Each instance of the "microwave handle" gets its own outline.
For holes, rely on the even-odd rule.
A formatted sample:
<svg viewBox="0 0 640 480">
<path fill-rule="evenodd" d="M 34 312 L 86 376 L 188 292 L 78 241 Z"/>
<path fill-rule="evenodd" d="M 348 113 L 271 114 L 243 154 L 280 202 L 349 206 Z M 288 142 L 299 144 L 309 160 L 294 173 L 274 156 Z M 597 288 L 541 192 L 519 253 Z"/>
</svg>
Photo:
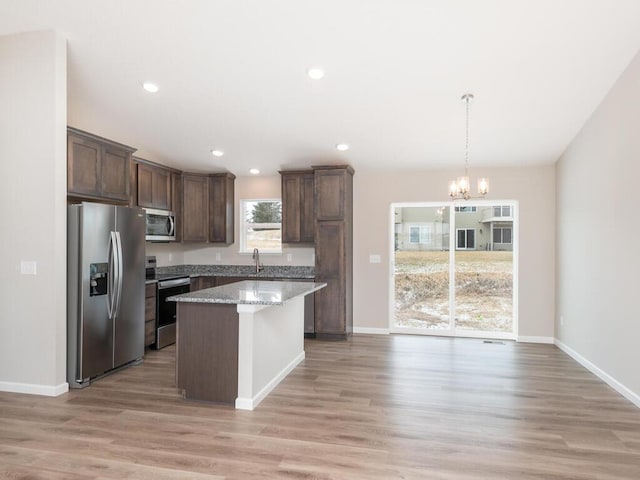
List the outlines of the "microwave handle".
<svg viewBox="0 0 640 480">
<path fill-rule="evenodd" d="M 175 221 L 173 216 L 171 215 L 168 216 L 168 217 L 170 225 L 169 235 L 172 236 L 174 236 L 175 232 Z"/>
</svg>

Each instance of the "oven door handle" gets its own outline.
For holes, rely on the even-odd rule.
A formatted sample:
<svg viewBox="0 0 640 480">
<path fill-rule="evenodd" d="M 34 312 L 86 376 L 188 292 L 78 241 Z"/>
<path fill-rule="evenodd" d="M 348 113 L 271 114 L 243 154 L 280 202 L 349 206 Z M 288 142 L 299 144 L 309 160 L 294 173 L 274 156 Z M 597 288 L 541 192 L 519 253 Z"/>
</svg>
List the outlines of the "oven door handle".
<svg viewBox="0 0 640 480">
<path fill-rule="evenodd" d="M 177 286 L 190 285 L 190 278 L 179 278 L 181 279 L 163 280 L 158 282 L 158 289 L 160 290 L 168 288 Z"/>
</svg>

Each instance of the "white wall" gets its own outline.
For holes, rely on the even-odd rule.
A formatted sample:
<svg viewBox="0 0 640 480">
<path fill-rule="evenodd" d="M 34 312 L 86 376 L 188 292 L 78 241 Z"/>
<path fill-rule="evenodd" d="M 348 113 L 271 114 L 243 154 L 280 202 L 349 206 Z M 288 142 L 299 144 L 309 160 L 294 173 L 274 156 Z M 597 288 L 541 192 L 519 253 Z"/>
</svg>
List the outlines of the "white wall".
<svg viewBox="0 0 640 480">
<path fill-rule="evenodd" d="M 635 242 L 640 236 L 637 192 L 640 173 L 640 53 L 635 58 L 557 163 L 557 281 L 556 336 L 560 345 L 640 405 L 640 317 L 638 313 L 638 292 L 640 265 L 640 250 Z"/>
<path fill-rule="evenodd" d="M 367 171 L 356 171 L 354 178 L 354 328 L 389 329 L 389 284 L 391 277 L 389 258 L 391 250 L 389 228 L 391 203 L 406 202 L 448 201 L 447 181 L 460 174 L 460 170 L 411 172 Z M 520 223 L 519 288 L 519 339 L 552 342 L 554 333 L 555 209 L 555 176 L 554 165 L 540 167 L 479 169 L 470 173 L 491 177 L 490 201 L 515 200 L 519 202 Z M 382 264 L 369 264 L 369 254 L 381 254 Z"/>
<path fill-rule="evenodd" d="M 52 30 L 0 37 L 0 103 L 3 107 L 0 113 L 0 202 L 3 206 L 3 224 L 0 253 L 0 304 L 3 308 L 0 324 L 0 390 L 55 395 L 66 391 L 66 80 L 66 42 Z M 23 260 L 37 262 L 37 275 L 20 275 L 20 265 Z"/>
<path fill-rule="evenodd" d="M 253 262 L 251 254 L 239 254 L 239 200 L 244 199 L 276 199 L 281 198 L 281 184 L 279 175 L 273 176 L 245 176 L 237 177 L 235 183 L 235 244 L 228 246 L 214 246 L 210 244 L 194 244 L 190 243 L 158 244 L 147 242 L 147 255 L 157 255 L 158 266 L 186 264 L 220 264 L 251 265 Z M 285 245 L 281 254 L 261 254 L 260 258 L 263 265 L 314 266 L 314 248 Z M 291 254 L 291 261 L 287 261 L 287 254 Z M 216 260 L 216 254 L 220 254 L 220 260 Z"/>
</svg>

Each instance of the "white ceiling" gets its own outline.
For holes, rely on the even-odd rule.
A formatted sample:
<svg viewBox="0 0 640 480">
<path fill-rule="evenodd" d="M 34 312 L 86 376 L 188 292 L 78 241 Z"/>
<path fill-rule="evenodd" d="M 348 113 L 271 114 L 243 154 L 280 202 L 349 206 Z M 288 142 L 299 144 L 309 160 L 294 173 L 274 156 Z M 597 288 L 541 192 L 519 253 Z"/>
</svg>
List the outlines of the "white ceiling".
<svg viewBox="0 0 640 480">
<path fill-rule="evenodd" d="M 459 99 L 466 91 L 476 95 L 471 108 L 470 166 L 515 166 L 551 163 L 556 161 L 640 48 L 640 0 L 279 0 L 0 0 L 0 34 L 54 28 L 68 39 L 68 124 L 138 148 L 141 156 L 182 169 L 194 171 L 230 171 L 243 176 L 251 166 L 271 175 L 281 168 L 308 166 L 322 162 L 348 162 L 356 168 L 430 169 L 462 166 L 464 154 L 464 103 Z M 317 82 L 306 77 L 306 69 L 317 64 L 326 70 L 325 78 Z M 147 80 L 156 82 L 161 90 L 153 96 L 140 87 Z M 336 152 L 334 146 L 342 141 L 352 146 L 347 153 Z M 213 158 L 209 152 L 214 147 L 226 151 L 224 158 Z"/>
</svg>

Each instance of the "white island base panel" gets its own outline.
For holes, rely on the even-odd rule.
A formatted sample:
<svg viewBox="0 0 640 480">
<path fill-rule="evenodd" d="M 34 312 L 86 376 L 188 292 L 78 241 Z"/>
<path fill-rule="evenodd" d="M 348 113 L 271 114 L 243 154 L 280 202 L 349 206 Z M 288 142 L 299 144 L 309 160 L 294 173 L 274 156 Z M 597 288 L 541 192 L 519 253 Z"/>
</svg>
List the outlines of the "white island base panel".
<svg viewBox="0 0 640 480">
<path fill-rule="evenodd" d="M 239 317 L 238 354 L 238 395 L 235 402 L 236 409 L 252 410 L 305 358 L 304 345 L 304 296 L 299 296 L 281 305 L 263 305 L 237 304 L 237 310 Z"/>
</svg>

